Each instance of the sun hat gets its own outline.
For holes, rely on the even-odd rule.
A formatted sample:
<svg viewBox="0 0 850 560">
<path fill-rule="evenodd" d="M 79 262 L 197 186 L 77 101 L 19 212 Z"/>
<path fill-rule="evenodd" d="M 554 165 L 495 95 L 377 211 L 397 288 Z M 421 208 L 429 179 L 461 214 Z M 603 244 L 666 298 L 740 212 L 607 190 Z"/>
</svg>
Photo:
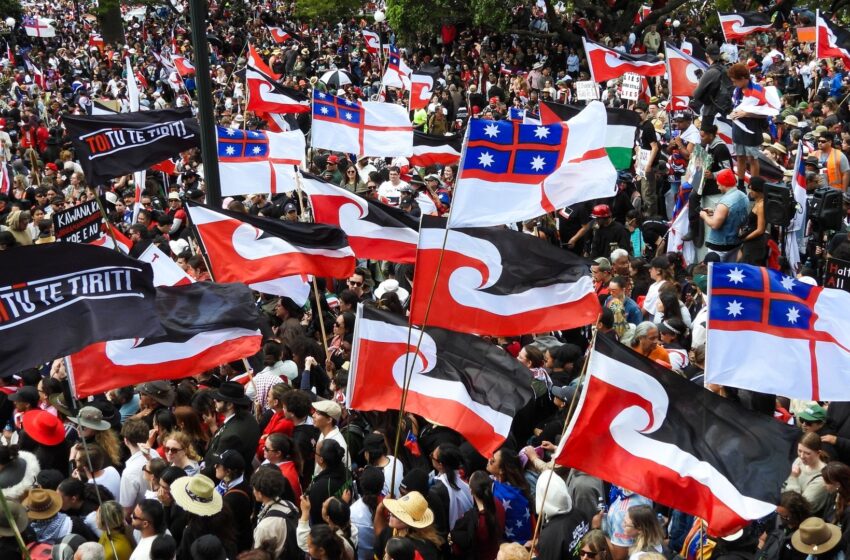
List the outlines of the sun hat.
<svg viewBox="0 0 850 560">
<path fill-rule="evenodd" d="M 175 393 L 171 384 L 165 381 L 153 381 L 142 384 L 138 390 L 140 394 L 149 396 L 163 406 L 169 407 L 173 404 L 175 397 Z"/>
<path fill-rule="evenodd" d="M 426 500 L 419 492 L 415 491 L 407 494 L 399 499 L 394 499 L 386 498 L 383 502 L 386 509 L 398 519 L 407 525 L 414 528 L 426 528 L 434 522 L 434 516 L 433 511 L 429 508 Z"/>
<path fill-rule="evenodd" d="M 777 142 L 768 147 L 784 155 L 788 154 L 787 153 L 787 150 L 785 146 Z"/>
<path fill-rule="evenodd" d="M 404 303 L 409 298 L 409 291 L 400 287 L 398 281 L 394 279 L 386 279 L 374 290 L 375 297 L 379 299 L 386 293 L 395 293 L 398 295 L 400 302 Z"/>
<path fill-rule="evenodd" d="M 784 118 L 783 123 L 793 127 L 798 127 L 799 125 L 799 121 L 797 117 L 793 115 L 789 115 Z"/>
<path fill-rule="evenodd" d="M 102 411 L 95 407 L 91 406 L 86 406 L 81 409 L 76 416 L 70 417 L 69 421 L 78 424 L 83 427 L 98 431 L 103 431 L 108 430 L 111 426 L 111 424 L 103 419 L 103 415 Z"/>
<path fill-rule="evenodd" d="M 20 504 L 13 501 L 8 501 L 9 510 L 14 520 L 19 532 L 23 532 L 29 522 L 29 520 L 26 509 Z M 11 537 L 15 535 L 14 531 L 11 527 L 6 516 L 2 515 L 0 518 L 0 537 Z"/>
<path fill-rule="evenodd" d="M 174 501 L 186 511 L 204 517 L 213 516 L 221 511 L 223 505 L 222 496 L 216 491 L 214 482 L 206 476 L 198 474 L 190 477 L 182 477 L 174 481 L 171 486 L 171 491 Z"/>
<path fill-rule="evenodd" d="M 26 498 L 22 501 L 22 505 L 26 508 L 29 519 L 34 520 L 44 520 L 49 519 L 54 516 L 61 510 L 62 502 L 62 498 L 58 491 L 37 488 L 30 490 Z"/>
<path fill-rule="evenodd" d="M 839 542 L 841 538 L 841 531 L 836 525 L 830 524 L 819 518 L 815 517 L 810 517 L 803 521 L 797 530 L 792 534 L 791 541 L 793 548 L 800 552 L 809 555 L 817 555 L 825 553 L 833 549 Z"/>
<path fill-rule="evenodd" d="M 58 445 L 64 441 L 65 437 L 65 431 L 63 423 L 58 417 L 44 410 L 31 410 L 24 413 L 22 419 L 22 425 L 25 432 L 34 440 L 41 445 L 52 446 Z"/>
<path fill-rule="evenodd" d="M 237 405 L 248 406 L 252 405 L 252 400 L 245 396 L 245 389 L 239 382 L 227 381 L 221 384 L 217 390 L 212 393 L 212 398 L 215 400 L 227 402 L 231 402 Z"/>
</svg>

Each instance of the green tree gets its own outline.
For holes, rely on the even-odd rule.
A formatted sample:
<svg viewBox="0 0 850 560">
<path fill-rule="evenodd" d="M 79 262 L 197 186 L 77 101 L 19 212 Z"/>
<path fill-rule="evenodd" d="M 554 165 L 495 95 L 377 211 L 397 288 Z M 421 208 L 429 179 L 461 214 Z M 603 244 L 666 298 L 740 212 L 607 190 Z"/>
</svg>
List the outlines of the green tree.
<svg viewBox="0 0 850 560">
<path fill-rule="evenodd" d="M 120 4 L 119 0 L 100 0 L 95 13 L 98 19 L 101 29 L 102 36 L 106 42 L 118 45 L 124 43 L 124 36 L 123 21 L 120 9 Z"/>
<path fill-rule="evenodd" d="M 334 22 L 349 18 L 359 13 L 362 7 L 362 0 L 299 0 L 296 3 L 295 14 L 299 19 L 310 21 L 319 21 L 326 20 Z"/>
<path fill-rule="evenodd" d="M 23 11 L 21 6 L 19 0 L 0 0 L 0 19 L 4 20 L 10 16 L 12 16 L 19 24 L 23 16 Z"/>
</svg>

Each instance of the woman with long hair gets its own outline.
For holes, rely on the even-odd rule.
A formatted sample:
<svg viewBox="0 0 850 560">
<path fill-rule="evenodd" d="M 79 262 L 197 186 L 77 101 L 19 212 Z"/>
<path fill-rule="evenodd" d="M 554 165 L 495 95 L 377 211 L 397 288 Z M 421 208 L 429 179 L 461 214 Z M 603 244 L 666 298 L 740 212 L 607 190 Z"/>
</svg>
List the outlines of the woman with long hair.
<svg viewBox="0 0 850 560">
<path fill-rule="evenodd" d="M 266 463 L 277 466 L 289 484 L 289 488 L 282 497 L 296 503 L 300 500 L 302 492 L 299 475 L 303 467 L 303 462 L 297 445 L 291 437 L 283 433 L 273 433 L 266 438 L 263 444 L 263 452 Z"/>
<path fill-rule="evenodd" d="M 431 454 L 432 465 L 436 474 L 434 484 L 445 499 L 443 502 L 449 525 L 449 529 L 453 528 L 455 524 L 462 516 L 468 510 L 473 506 L 472 495 L 468 485 L 460 476 L 460 471 L 463 464 L 463 457 L 458 447 L 454 444 L 442 443 Z"/>
<path fill-rule="evenodd" d="M 674 285 L 666 284 L 659 292 L 653 321 L 657 324 L 659 324 L 666 320 L 675 319 L 682 321 L 687 328 L 691 329 L 691 317 L 685 305 L 679 298 L 678 292 Z"/>
<path fill-rule="evenodd" d="M 648 552 L 661 553 L 663 549 L 664 531 L 652 507 L 647 505 L 639 505 L 628 508 L 623 526 L 626 534 L 630 539 L 634 539 L 634 544 L 629 550 L 631 560 L 637 560 L 641 553 Z"/>
<path fill-rule="evenodd" d="M 361 193 L 367 190 L 366 185 L 359 176 L 355 165 L 349 165 L 346 169 L 342 180 L 339 186 L 353 193 Z"/>
<path fill-rule="evenodd" d="M 417 491 L 412 491 L 398 499 L 386 498 L 380 505 L 375 519 L 377 523 L 384 520 L 384 512 L 390 512 L 388 524 L 394 538 L 406 541 L 405 545 L 412 545 L 413 549 L 425 560 L 437 560 L 442 558 L 441 549 L 444 544 L 444 540 L 438 533 L 434 523 L 434 512 L 428 507 L 428 503 L 423 495 Z M 376 533 L 383 532 L 383 527 L 376 527 Z"/>
<path fill-rule="evenodd" d="M 192 439 L 186 433 L 178 431 L 174 431 L 164 437 L 163 446 L 165 458 L 171 465 L 176 466 L 184 470 L 188 476 L 192 476 L 198 473 L 200 469 L 199 464 L 201 458 L 194 448 Z"/>
<path fill-rule="evenodd" d="M 503 540 L 524 543 L 531 539 L 530 524 L 522 523 L 522 520 L 530 518 L 531 514 L 531 495 L 529 485 L 524 475 L 522 464 L 517 453 L 511 449 L 503 447 L 495 452 L 488 461 L 486 470 L 495 479 L 493 493 L 496 498 L 503 501 L 508 500 L 511 505 L 510 509 L 506 511 L 506 525 L 511 528 L 511 535 L 505 533 Z M 527 531 L 521 531 L 516 527 L 528 527 Z"/>
<path fill-rule="evenodd" d="M 809 502 L 814 516 L 821 516 L 828 507 L 829 495 L 822 473 L 828 459 L 822 448 L 820 436 L 814 432 L 803 433 L 797 446 L 797 457 L 792 465 L 791 473 L 785 482 L 784 489 L 798 492 Z"/>
<path fill-rule="evenodd" d="M 646 294 L 643 305 L 644 313 L 646 317 L 653 317 L 655 314 L 661 288 L 667 284 L 675 285 L 675 280 L 672 274 L 670 262 L 666 257 L 662 256 L 653 258 L 649 267 L 649 275 L 653 282 L 649 287 Z"/>
<path fill-rule="evenodd" d="M 311 558 L 315 560 L 342 560 L 346 559 L 343 541 L 328 525 L 316 525 L 309 529 L 307 544 L 307 551 Z"/>
<path fill-rule="evenodd" d="M 77 444 L 75 467 L 72 476 L 86 482 L 103 485 L 115 496 L 119 496 L 121 477 L 117 470 L 110 465 L 105 452 L 98 444 L 88 444 L 84 448 L 83 444 Z"/>
<path fill-rule="evenodd" d="M 748 214 L 740 232 L 742 245 L 739 262 L 760 266 L 764 266 L 767 256 L 767 246 L 766 223 L 764 205 L 764 179 L 760 177 L 752 177 L 749 184 L 749 199 L 753 201 L 753 205 Z"/>
<path fill-rule="evenodd" d="M 776 525 L 773 529 L 768 531 L 764 543 L 756 557 L 757 560 L 804 560 L 805 556 L 792 549 L 789 543 L 792 533 L 797 530 L 802 522 L 811 516 L 810 504 L 796 491 L 785 491 L 780 496 L 780 502 L 776 509 Z"/>
<path fill-rule="evenodd" d="M 134 547 L 125 519 L 123 508 L 118 502 L 112 500 L 103 502 L 96 512 L 96 524 L 101 533 L 98 543 L 102 546 L 105 552 L 105 560 L 129 560 Z"/>
<path fill-rule="evenodd" d="M 474 507 L 467 511 L 457 522 L 449 535 L 449 543 L 455 556 L 479 560 L 495 560 L 498 553 L 498 547 L 504 536 L 506 526 L 505 511 L 501 501 L 495 498 L 493 492 L 493 481 L 486 471 L 475 471 L 470 478 L 470 488 L 474 501 Z"/>
<path fill-rule="evenodd" d="M 382 496 L 382 490 L 384 486 L 384 473 L 382 469 L 376 467 L 366 466 L 356 481 L 359 492 L 359 498 L 351 505 L 351 522 L 357 528 L 358 540 L 357 556 L 359 560 L 371 560 L 374 556 L 375 536 L 374 521 L 375 513 Z"/>
<path fill-rule="evenodd" d="M 210 434 L 203 423 L 199 414 L 190 406 L 177 406 L 173 411 L 177 430 L 186 434 L 191 440 L 195 450 L 199 456 L 203 456 L 205 452 L 210 439 Z"/>
<path fill-rule="evenodd" d="M 599 529 L 594 529 L 585 534 L 581 541 L 578 555 L 580 560 L 614 560 L 612 556 L 605 533 Z"/>
<path fill-rule="evenodd" d="M 821 472 L 827 491 L 835 494 L 835 508 L 826 515 L 827 520 L 842 528 L 842 545 L 845 549 L 850 543 L 850 467 L 841 462 L 829 461 Z"/>
<path fill-rule="evenodd" d="M 28 229 L 28 225 L 31 221 L 31 217 L 30 212 L 15 209 L 11 211 L 6 218 L 5 225 L 1 230 L 9 231 L 15 239 L 19 245 L 26 246 L 33 245 L 33 239 Z"/>
<path fill-rule="evenodd" d="M 629 271 L 631 280 L 632 288 L 630 297 L 637 302 L 638 298 L 646 295 L 653 280 L 650 275 L 648 263 L 642 258 L 632 258 L 630 261 L 630 267 Z"/>
</svg>

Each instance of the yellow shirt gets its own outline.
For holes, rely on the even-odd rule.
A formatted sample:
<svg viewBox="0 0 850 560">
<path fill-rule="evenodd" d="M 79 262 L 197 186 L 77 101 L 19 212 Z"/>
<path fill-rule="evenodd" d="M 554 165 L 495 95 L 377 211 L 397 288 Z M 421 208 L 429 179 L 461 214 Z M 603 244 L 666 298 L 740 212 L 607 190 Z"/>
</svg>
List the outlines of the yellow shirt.
<svg viewBox="0 0 850 560">
<path fill-rule="evenodd" d="M 112 531 L 111 536 L 112 543 L 111 545 L 105 531 L 101 536 L 98 541 L 105 550 L 105 560 L 129 560 L 133 550 L 133 545 L 127 536 L 120 532 L 116 531 Z M 113 545 L 117 556 L 113 552 Z"/>
</svg>

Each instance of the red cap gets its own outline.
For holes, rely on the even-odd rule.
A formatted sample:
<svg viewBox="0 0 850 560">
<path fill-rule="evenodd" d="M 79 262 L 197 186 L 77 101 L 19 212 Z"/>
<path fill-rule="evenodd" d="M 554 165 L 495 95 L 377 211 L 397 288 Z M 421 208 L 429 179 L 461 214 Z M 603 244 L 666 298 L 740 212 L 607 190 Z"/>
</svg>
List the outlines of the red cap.
<svg viewBox="0 0 850 560">
<path fill-rule="evenodd" d="M 476 106 L 473 106 L 472 109 L 472 114 L 475 115 L 479 114 L 481 111 L 480 107 Z"/>
<path fill-rule="evenodd" d="M 499 102 L 499 98 L 496 96 L 492 96 L 489 101 L 494 104 Z"/>
<path fill-rule="evenodd" d="M 609 206 L 605 204 L 600 204 L 593 207 L 592 213 L 592 217 L 597 218 L 610 218 L 612 215 L 611 210 Z"/>
<path fill-rule="evenodd" d="M 716 174 L 715 178 L 718 185 L 726 187 L 732 187 L 737 185 L 737 177 L 734 172 L 730 169 L 724 169 Z"/>
<path fill-rule="evenodd" d="M 328 156 L 327 161 L 328 164 L 336 164 L 340 161 L 339 160 L 338 156 L 332 154 Z"/>
<path fill-rule="evenodd" d="M 51 162 L 46 164 L 46 168 L 51 170 L 55 172 L 58 172 L 58 168 L 56 164 Z"/>
</svg>

